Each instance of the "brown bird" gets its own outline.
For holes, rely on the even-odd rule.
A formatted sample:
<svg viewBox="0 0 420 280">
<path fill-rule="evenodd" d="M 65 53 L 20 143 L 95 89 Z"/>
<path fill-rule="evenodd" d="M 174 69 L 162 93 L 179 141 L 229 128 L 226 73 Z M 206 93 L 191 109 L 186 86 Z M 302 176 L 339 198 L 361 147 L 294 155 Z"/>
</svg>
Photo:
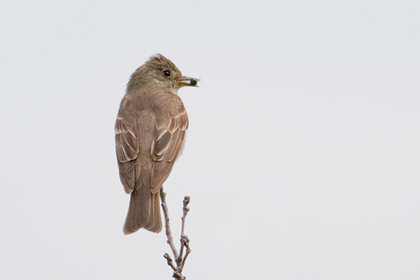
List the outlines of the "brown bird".
<svg viewBox="0 0 420 280">
<path fill-rule="evenodd" d="M 119 168 L 120 179 L 126 192 L 132 195 L 124 227 L 124 233 L 129 234 L 143 228 L 153 232 L 160 232 L 162 228 L 159 193 L 183 147 L 184 138 L 188 125 L 188 117 L 182 101 L 178 94 L 179 87 L 188 86 L 197 86 L 198 79 L 191 78 L 183 76 L 180 70 L 168 59 L 160 54 L 153 56 L 133 73 L 128 83 L 126 93 L 121 102 L 115 127 L 116 150 Z"/>
</svg>

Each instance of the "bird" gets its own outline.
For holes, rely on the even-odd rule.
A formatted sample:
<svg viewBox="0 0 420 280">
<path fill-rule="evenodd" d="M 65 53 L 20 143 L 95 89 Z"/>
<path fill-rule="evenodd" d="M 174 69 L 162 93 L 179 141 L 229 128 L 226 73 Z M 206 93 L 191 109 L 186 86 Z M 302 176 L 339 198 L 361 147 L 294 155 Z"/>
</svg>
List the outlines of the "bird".
<svg viewBox="0 0 420 280">
<path fill-rule="evenodd" d="M 115 141 L 120 180 L 126 193 L 131 195 L 128 211 L 123 229 L 124 234 L 131 234 L 142 228 L 152 232 L 159 233 L 162 228 L 160 209 L 160 192 L 183 148 L 185 134 L 189 125 L 188 115 L 178 92 L 181 87 L 188 86 L 196 87 L 199 79 L 183 76 L 181 72 L 172 61 L 160 54 L 154 54 L 132 74 L 127 85 L 126 92 L 121 101 L 115 125 Z"/>
</svg>

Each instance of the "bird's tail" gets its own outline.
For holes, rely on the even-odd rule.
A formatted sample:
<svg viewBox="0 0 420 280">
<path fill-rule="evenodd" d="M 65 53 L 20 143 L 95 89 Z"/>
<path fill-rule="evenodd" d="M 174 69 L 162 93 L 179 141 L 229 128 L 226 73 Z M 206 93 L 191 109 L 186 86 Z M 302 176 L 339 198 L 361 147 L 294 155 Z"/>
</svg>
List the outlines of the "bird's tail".
<svg viewBox="0 0 420 280">
<path fill-rule="evenodd" d="M 141 228 L 144 228 L 150 231 L 157 233 L 161 231 L 162 227 L 161 217 L 160 212 L 160 204 L 159 191 L 155 194 L 151 193 L 150 188 L 146 186 L 142 186 L 138 190 L 134 189 L 131 195 L 130 203 L 126 219 L 123 230 L 125 234 L 130 234 L 135 232 Z"/>
</svg>

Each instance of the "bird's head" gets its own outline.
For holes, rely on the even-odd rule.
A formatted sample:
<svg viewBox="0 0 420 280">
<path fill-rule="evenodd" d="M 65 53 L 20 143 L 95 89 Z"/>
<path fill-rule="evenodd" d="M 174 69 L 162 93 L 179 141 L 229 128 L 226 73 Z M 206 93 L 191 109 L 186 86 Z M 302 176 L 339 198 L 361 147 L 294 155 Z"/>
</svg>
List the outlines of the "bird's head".
<svg viewBox="0 0 420 280">
<path fill-rule="evenodd" d="M 180 87 L 187 86 L 197 86 L 199 79 L 183 76 L 181 72 L 172 61 L 160 54 L 157 54 L 153 56 L 143 65 L 134 72 L 128 84 L 127 89 L 136 89 L 141 87 L 165 89 L 177 94 Z"/>
</svg>

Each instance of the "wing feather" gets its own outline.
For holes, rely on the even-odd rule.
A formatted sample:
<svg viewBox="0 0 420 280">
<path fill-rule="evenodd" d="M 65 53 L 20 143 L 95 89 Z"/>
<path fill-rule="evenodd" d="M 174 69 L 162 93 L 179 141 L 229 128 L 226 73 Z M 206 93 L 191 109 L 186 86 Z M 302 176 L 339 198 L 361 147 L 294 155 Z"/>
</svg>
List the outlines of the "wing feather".
<svg viewBox="0 0 420 280">
<path fill-rule="evenodd" d="M 178 156 L 179 156 L 183 147 L 184 136 L 188 126 L 188 116 L 180 98 L 175 103 L 179 102 L 177 106 L 173 106 L 160 117 L 156 115 L 148 121 L 149 113 L 139 114 L 137 118 L 133 118 L 118 116 L 115 127 L 116 149 L 120 174 L 120 178 L 126 192 L 131 193 L 136 186 L 136 180 L 148 180 L 147 184 L 153 194 L 158 192 L 164 182 L 168 177 Z M 153 123 L 153 128 L 146 126 Z M 151 149 L 149 155 L 145 150 Z M 146 141 L 151 141 L 149 147 Z M 153 133 L 149 139 L 149 133 Z M 127 118 L 131 119 L 128 122 Z"/>
<path fill-rule="evenodd" d="M 138 128 L 137 124 L 131 125 L 127 124 L 122 118 L 118 118 L 115 126 L 115 130 L 116 150 L 119 167 L 120 180 L 124 186 L 124 188 L 127 193 L 131 193 L 133 191 L 136 181 L 136 173 L 140 171 L 136 169 L 135 161 L 139 153 Z"/>
<path fill-rule="evenodd" d="M 188 117 L 184 107 L 182 111 L 171 119 L 168 119 L 167 124 L 163 126 L 164 127 L 157 131 L 156 136 L 160 136 L 160 138 L 156 138 L 155 142 L 152 148 L 151 154 L 153 159 L 153 174 L 151 184 L 152 193 L 156 193 L 169 175 L 177 158 L 182 150 L 185 133 L 188 127 Z"/>
</svg>

